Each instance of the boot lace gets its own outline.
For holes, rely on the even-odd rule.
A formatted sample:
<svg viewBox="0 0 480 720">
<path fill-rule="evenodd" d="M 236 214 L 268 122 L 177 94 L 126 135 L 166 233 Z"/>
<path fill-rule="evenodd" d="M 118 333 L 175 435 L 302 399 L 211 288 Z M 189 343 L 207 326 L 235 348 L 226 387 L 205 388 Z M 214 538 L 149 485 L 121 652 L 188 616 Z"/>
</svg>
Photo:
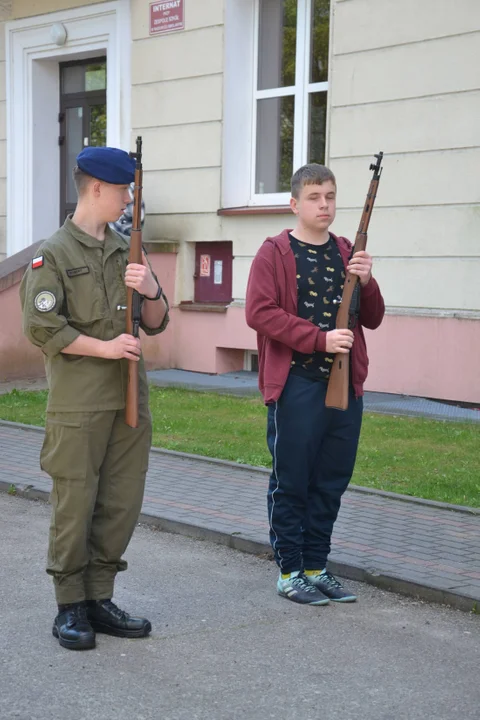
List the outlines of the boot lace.
<svg viewBox="0 0 480 720">
<path fill-rule="evenodd" d="M 86 608 L 84 604 L 77 604 L 79 605 L 74 605 L 67 609 L 68 613 L 68 619 L 66 623 L 68 627 L 73 627 L 78 624 L 88 624 L 88 621 L 86 612 Z"/>
<path fill-rule="evenodd" d="M 128 613 L 122 610 L 114 603 L 110 600 L 102 602 L 102 606 L 110 613 L 120 621 L 127 621 L 130 617 Z"/>
</svg>

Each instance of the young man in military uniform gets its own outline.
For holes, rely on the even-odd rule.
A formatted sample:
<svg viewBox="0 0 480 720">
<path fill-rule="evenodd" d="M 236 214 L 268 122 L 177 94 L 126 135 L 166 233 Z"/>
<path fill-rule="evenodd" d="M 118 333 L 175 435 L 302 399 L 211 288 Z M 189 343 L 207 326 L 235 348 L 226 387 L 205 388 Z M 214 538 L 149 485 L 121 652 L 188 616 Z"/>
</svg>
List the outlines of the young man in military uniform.
<svg viewBox="0 0 480 720">
<path fill-rule="evenodd" d="M 131 538 L 141 507 L 151 442 L 151 419 L 148 407 L 148 387 L 139 339 L 125 333 L 126 317 L 126 287 L 133 288 L 142 296 L 141 327 L 148 336 L 163 332 L 168 322 L 168 303 L 144 254 L 142 264 L 128 264 L 129 242 L 108 226 L 119 218 L 129 201 L 129 185 L 134 179 L 135 162 L 121 149 L 100 147 L 84 149 L 77 158 L 74 178 L 79 198 L 75 212 L 55 234 L 43 243 L 22 280 L 21 291 L 25 335 L 44 352 L 49 391 L 45 438 L 41 454 L 41 468 L 53 478 L 51 522 L 47 571 L 53 578 L 58 608 L 52 632 L 64 648 L 86 649 L 95 647 L 95 631 L 123 637 L 144 637 L 152 630 L 149 620 L 130 616 L 112 602 L 115 575 L 128 566 L 122 557 Z M 139 362 L 139 426 L 133 429 L 125 424 L 124 413 L 129 360 Z"/>
</svg>

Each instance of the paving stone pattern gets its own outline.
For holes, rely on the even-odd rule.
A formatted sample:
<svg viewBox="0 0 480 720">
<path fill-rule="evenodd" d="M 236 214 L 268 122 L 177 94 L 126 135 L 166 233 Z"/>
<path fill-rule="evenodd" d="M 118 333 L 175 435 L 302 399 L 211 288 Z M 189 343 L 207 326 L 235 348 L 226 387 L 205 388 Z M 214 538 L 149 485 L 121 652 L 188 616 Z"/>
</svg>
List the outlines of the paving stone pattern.
<svg viewBox="0 0 480 720">
<path fill-rule="evenodd" d="M 347 577 L 362 579 L 393 589 L 456 605 L 470 610 L 480 598 L 480 514 L 462 512 L 426 504 L 402 501 L 380 495 L 349 490 L 345 495 L 335 528 L 331 559 L 333 568 Z M 231 463 L 212 462 L 180 454 L 152 450 L 143 508 L 144 519 L 164 529 L 214 540 L 248 551 L 260 552 L 269 550 L 266 506 L 267 472 Z M 39 456 L 44 431 L 23 428 L 10 424 L 0 424 L 0 484 L 5 490 L 10 483 L 33 494 L 50 492 L 51 480 L 39 467 Z"/>
</svg>

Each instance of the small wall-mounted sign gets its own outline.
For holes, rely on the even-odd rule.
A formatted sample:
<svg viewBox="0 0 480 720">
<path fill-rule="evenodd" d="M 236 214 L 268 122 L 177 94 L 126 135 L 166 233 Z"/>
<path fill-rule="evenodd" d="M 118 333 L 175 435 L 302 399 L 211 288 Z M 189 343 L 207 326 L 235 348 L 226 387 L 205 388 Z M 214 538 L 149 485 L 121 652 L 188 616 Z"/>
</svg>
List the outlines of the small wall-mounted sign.
<svg viewBox="0 0 480 720">
<path fill-rule="evenodd" d="M 211 255 L 200 255 L 200 277 L 210 277 L 211 271 Z"/>
<path fill-rule="evenodd" d="M 223 261 L 219 260 L 215 260 L 214 263 L 214 284 L 217 285 L 221 285 L 223 281 Z"/>
<path fill-rule="evenodd" d="M 154 2 L 150 4 L 150 35 L 175 31 L 184 30 L 185 26 L 184 17 L 184 0 L 164 0 L 160 2 Z"/>
</svg>

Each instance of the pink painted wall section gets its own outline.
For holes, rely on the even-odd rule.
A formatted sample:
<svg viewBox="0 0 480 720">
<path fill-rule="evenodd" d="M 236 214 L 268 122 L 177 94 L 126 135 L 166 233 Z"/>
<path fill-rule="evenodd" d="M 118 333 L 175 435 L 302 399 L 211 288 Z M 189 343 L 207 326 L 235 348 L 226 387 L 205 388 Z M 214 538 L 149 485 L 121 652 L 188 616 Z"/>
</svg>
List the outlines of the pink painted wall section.
<svg viewBox="0 0 480 720">
<path fill-rule="evenodd" d="M 234 351 L 256 350 L 256 334 L 246 325 L 244 309 L 240 307 L 231 307 L 224 313 L 183 311 L 176 308 L 173 313 L 172 322 L 174 326 L 174 367 L 183 369 L 209 373 L 218 373 L 243 369 L 243 354 Z M 228 352 L 218 352 L 217 349 L 221 349 Z"/>
<path fill-rule="evenodd" d="M 148 368 L 161 368 L 172 367 L 206 373 L 220 373 L 243 369 L 245 349 L 256 350 L 256 334 L 246 325 L 244 309 L 240 307 L 231 307 L 225 313 L 186 311 L 173 306 L 170 312 L 170 323 L 165 332 L 158 336 L 150 337 L 142 336 L 142 347 Z M 149 260 L 172 306 L 175 294 L 176 253 L 149 253 Z"/>
<path fill-rule="evenodd" d="M 387 315 L 379 329 L 373 332 L 365 331 L 370 361 L 369 375 L 365 389 L 370 390 L 473 403 L 480 403 L 480 320 L 465 320 L 449 318 L 412 317 Z"/>
<path fill-rule="evenodd" d="M 26 339 L 22 331 L 22 318 L 19 294 L 19 282 L 0 293 L 0 382 L 19 379 L 40 377 L 45 375 L 43 354 Z M 166 331 L 159 336 L 150 337 L 142 336 L 142 346 L 147 367 L 152 368 L 172 367 L 173 337 L 173 323 L 172 321 Z M 166 254 L 153 254 L 149 256 L 153 267 L 168 297 L 173 299 L 174 293 L 174 286 L 176 255 L 172 253 Z"/>
<path fill-rule="evenodd" d="M 142 333 L 142 349 L 144 356 L 147 369 L 154 369 L 175 367 L 173 360 L 173 348 L 174 328 L 175 324 L 174 320 L 175 310 L 170 310 L 170 322 L 165 331 L 161 335 L 148 337 Z M 174 292 L 175 288 L 176 253 L 155 253 L 151 252 L 148 257 L 154 271 L 169 301 L 170 305 L 173 305 Z"/>
<path fill-rule="evenodd" d="M 421 317 L 412 317 L 387 315 L 378 331 L 366 331 L 370 365 L 365 390 L 474 403 L 480 403 L 480 321 Z M 182 369 L 210 373 L 219 373 L 241 369 L 243 365 L 243 349 L 256 350 L 256 334 L 246 325 L 243 308 L 232 307 L 224 314 L 181 311 L 175 308 L 172 314 L 173 334 L 173 366 Z"/>
<path fill-rule="evenodd" d="M 19 285 L 18 283 L 0 292 L 0 382 L 25 378 L 33 378 L 45 376 L 43 354 L 27 340 L 22 331 L 22 323 L 21 308 L 19 296 Z"/>
</svg>

